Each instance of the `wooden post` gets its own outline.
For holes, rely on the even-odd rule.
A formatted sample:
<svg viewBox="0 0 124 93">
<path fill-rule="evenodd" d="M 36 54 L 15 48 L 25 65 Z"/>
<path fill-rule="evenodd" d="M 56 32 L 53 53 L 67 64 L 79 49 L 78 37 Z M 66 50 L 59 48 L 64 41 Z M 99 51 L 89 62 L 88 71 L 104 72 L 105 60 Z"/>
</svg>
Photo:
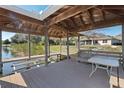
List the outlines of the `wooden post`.
<svg viewBox="0 0 124 93">
<path fill-rule="evenodd" d="M 124 24 L 122 24 L 122 57 L 124 61 Z"/>
<path fill-rule="evenodd" d="M 49 65 L 48 64 L 48 27 L 46 23 L 45 25 L 45 66 Z"/>
<path fill-rule="evenodd" d="M 28 35 L 28 52 L 29 60 L 31 57 L 31 37 L 29 33 Z"/>
<path fill-rule="evenodd" d="M 0 28 L 0 74 L 2 74 L 2 66 L 3 68 L 2 59 L 2 30 Z"/>
<path fill-rule="evenodd" d="M 62 46 L 61 37 L 60 40 L 60 55 L 62 52 Z"/>
<path fill-rule="evenodd" d="M 48 54 L 50 57 L 50 37 L 48 37 L 48 41 L 49 49 Z"/>
<path fill-rule="evenodd" d="M 70 59 L 69 54 L 69 33 L 67 31 L 67 59 Z"/>
<path fill-rule="evenodd" d="M 78 53 L 80 50 L 80 35 L 78 35 Z"/>
</svg>

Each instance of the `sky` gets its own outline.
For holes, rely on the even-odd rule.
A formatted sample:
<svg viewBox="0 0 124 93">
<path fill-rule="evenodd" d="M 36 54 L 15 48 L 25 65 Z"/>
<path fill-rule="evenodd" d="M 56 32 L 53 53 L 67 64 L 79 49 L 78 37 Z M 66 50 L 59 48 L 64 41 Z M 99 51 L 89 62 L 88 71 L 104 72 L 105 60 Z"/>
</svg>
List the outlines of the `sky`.
<svg viewBox="0 0 124 93">
<path fill-rule="evenodd" d="M 38 12 L 38 13 L 42 12 L 48 8 L 48 5 L 20 5 L 16 6 L 18 7 L 31 12 L 33 11 L 34 12 Z"/>
<path fill-rule="evenodd" d="M 118 26 L 116 26 L 104 28 L 92 30 L 89 31 L 93 31 L 97 33 L 104 33 L 102 34 L 113 36 L 118 35 L 122 33 L 122 26 L 120 25 Z"/>
</svg>

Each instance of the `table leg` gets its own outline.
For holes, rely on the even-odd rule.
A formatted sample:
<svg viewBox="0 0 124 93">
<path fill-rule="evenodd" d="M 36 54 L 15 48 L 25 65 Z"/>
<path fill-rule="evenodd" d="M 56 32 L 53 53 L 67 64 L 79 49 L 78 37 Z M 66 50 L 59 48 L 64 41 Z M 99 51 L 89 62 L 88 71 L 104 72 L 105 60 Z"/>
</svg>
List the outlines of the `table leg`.
<svg viewBox="0 0 124 93">
<path fill-rule="evenodd" d="M 118 87 L 120 87 L 119 84 L 119 67 L 117 67 L 117 81 Z"/>
<path fill-rule="evenodd" d="M 97 69 L 97 65 L 95 63 L 95 70 L 94 68 L 94 64 L 92 62 L 92 71 L 89 76 L 90 78 Z"/>
<path fill-rule="evenodd" d="M 111 66 L 107 66 L 107 70 L 106 68 L 107 72 L 107 73 L 110 77 L 112 71 L 112 67 Z"/>
</svg>

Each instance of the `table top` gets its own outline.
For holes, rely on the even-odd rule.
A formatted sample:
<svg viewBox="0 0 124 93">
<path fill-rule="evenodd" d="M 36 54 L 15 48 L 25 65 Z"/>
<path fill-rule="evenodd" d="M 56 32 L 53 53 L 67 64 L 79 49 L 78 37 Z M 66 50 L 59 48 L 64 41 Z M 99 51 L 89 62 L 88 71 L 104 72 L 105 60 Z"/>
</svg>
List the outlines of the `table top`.
<svg viewBox="0 0 124 93">
<path fill-rule="evenodd" d="M 88 60 L 88 61 L 92 63 L 102 65 L 115 67 L 119 67 L 119 63 L 118 58 L 111 57 L 105 56 L 94 56 L 92 57 Z"/>
</svg>

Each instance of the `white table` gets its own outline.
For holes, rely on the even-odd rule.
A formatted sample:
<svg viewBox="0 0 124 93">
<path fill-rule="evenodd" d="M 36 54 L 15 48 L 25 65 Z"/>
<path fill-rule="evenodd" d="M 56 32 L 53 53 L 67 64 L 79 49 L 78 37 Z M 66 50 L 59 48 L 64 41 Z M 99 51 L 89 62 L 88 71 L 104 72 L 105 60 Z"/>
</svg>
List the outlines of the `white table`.
<svg viewBox="0 0 124 93">
<path fill-rule="evenodd" d="M 108 72 L 112 71 L 108 69 L 111 68 L 112 70 L 112 67 L 119 67 L 119 60 L 118 62 L 119 59 L 113 57 L 101 56 L 94 56 L 92 57 L 88 60 L 88 61 L 92 63 L 92 71 L 90 75 L 90 77 L 91 77 L 93 73 L 98 69 L 96 68 L 106 69 L 107 71 Z M 94 63 L 96 67 L 95 68 L 94 70 Z M 104 66 L 106 67 L 101 67 Z M 101 65 L 101 66 L 100 67 L 100 65 Z M 108 74 L 109 74 L 110 73 L 108 73 Z"/>
<path fill-rule="evenodd" d="M 97 70 L 97 68 L 105 69 L 110 76 L 111 70 L 112 72 L 112 67 L 116 67 L 117 69 L 117 77 L 118 87 L 119 85 L 119 59 L 117 58 L 105 56 L 95 56 L 91 57 L 88 61 L 91 63 L 92 63 L 92 71 L 89 76 L 90 77 L 91 77 L 93 73 Z M 94 67 L 95 64 L 95 69 Z"/>
</svg>

